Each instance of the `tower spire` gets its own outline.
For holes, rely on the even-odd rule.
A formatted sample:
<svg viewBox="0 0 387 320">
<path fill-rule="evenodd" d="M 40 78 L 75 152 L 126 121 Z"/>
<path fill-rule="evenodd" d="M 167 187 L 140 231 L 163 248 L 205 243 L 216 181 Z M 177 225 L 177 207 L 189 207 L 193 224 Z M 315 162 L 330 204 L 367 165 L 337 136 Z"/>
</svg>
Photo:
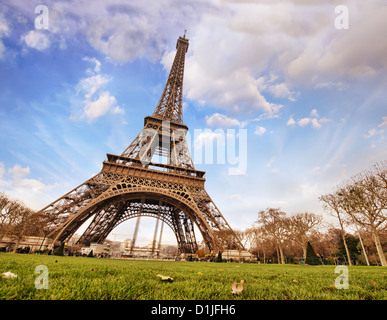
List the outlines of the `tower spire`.
<svg viewBox="0 0 387 320">
<path fill-rule="evenodd" d="M 176 46 L 177 51 L 164 90 L 152 116 L 165 121 L 170 121 L 182 124 L 183 122 L 182 104 L 183 92 L 183 82 L 185 59 L 185 55 L 188 49 L 189 44 L 189 40 L 185 38 L 185 32 L 184 36 L 178 38 Z"/>
</svg>

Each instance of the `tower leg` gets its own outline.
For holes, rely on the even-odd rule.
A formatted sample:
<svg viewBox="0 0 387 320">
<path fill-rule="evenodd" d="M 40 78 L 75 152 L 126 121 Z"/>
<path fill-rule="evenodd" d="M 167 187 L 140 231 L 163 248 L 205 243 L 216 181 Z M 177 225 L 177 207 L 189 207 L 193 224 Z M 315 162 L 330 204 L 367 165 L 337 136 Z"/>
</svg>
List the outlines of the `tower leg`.
<svg viewBox="0 0 387 320">
<path fill-rule="evenodd" d="M 156 224 L 153 238 L 152 245 L 152 250 L 151 255 L 153 258 L 154 254 L 154 253 L 156 245 L 156 239 L 158 231 L 159 218 L 157 218 L 160 216 L 161 206 L 161 201 L 159 201 L 158 212 L 158 216 L 156 219 Z"/>
<path fill-rule="evenodd" d="M 133 239 L 130 250 L 130 255 L 132 255 L 133 251 L 133 250 L 135 243 L 137 237 L 138 231 L 141 215 L 144 202 L 144 199 L 142 199 L 141 202 L 141 206 L 139 210 L 139 214 L 137 218 L 137 219 L 133 236 Z"/>
<path fill-rule="evenodd" d="M 158 252 L 158 257 L 160 256 L 161 252 L 161 243 L 163 231 L 164 221 L 161 221 L 160 233 L 159 237 L 158 246 L 159 251 Z"/>
</svg>

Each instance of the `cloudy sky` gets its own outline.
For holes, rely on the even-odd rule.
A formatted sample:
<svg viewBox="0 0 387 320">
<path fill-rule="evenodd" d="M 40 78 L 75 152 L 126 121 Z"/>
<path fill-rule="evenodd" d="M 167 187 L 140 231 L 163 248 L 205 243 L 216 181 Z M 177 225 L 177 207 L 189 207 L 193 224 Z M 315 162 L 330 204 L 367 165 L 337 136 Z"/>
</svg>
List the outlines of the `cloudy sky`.
<svg viewBox="0 0 387 320">
<path fill-rule="evenodd" d="M 246 160 L 247 167 L 230 176 L 230 169 L 237 164 L 226 154 L 224 163 L 196 161 L 196 169 L 206 171 L 206 189 L 232 227 L 243 230 L 256 220 L 258 211 L 270 207 L 278 207 L 290 214 L 305 210 L 325 215 L 317 197 L 330 192 L 345 179 L 387 157 L 387 53 L 387 1 L 313 0 L 208 1 L 164 0 L 133 1 L 115 0 L 40 1 L 5 0 L 0 5 L 0 190 L 36 209 L 40 209 L 100 171 L 106 153 L 121 154 L 142 128 L 144 117 L 152 114 L 162 92 L 175 52 L 176 39 L 186 31 L 190 44 L 187 54 L 184 84 L 184 123 L 190 127 L 191 153 L 204 146 L 204 142 L 216 140 L 220 134 L 237 136 L 235 155 Z M 116 240 L 131 237 L 133 221 L 114 230 Z M 48 10 L 47 29 L 41 29 L 40 11 L 34 12 L 38 5 L 45 5 Z M 336 27 L 344 22 L 342 12 L 334 12 L 337 5 L 348 7 L 348 29 Z M 141 234 L 151 234 L 144 242 L 151 241 L 154 221 L 147 221 Z M 166 241 L 174 241 L 172 235 L 166 232 Z M 247 150 L 239 148 L 245 137 Z"/>
</svg>

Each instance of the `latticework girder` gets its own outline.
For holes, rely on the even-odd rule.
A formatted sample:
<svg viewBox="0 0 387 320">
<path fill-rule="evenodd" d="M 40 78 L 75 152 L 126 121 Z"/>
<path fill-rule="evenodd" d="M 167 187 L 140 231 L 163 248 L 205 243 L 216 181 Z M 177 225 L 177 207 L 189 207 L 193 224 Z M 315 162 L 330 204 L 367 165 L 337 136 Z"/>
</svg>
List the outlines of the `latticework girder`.
<svg viewBox="0 0 387 320">
<path fill-rule="evenodd" d="M 92 217 L 92 221 L 80 238 L 78 242 L 84 244 L 104 241 L 111 231 L 121 223 L 129 219 L 144 216 L 154 217 L 169 226 L 175 233 L 180 253 L 193 253 L 198 249 L 194 225 L 198 228 L 209 250 L 218 250 L 232 243 L 234 247 L 244 248 L 204 188 L 205 172 L 195 169 L 189 151 L 186 139 L 188 127 L 183 124 L 182 106 L 183 79 L 185 54 L 188 48 L 188 39 L 179 36 L 177 43 L 177 50 L 170 74 L 159 102 L 152 116 L 145 117 L 143 130 L 124 151 L 120 156 L 108 154 L 101 171 L 93 177 L 44 208 L 40 212 L 49 218 L 49 236 L 56 241 L 67 241 L 84 222 Z M 166 158 L 166 162 L 160 163 L 153 160 L 155 155 Z"/>
</svg>

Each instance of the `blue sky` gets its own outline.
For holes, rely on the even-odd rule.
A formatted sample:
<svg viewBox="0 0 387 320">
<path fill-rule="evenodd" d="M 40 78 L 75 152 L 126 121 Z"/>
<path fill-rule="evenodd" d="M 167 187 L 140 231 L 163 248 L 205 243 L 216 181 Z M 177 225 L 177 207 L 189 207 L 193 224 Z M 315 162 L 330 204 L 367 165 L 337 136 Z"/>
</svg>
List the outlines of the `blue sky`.
<svg viewBox="0 0 387 320">
<path fill-rule="evenodd" d="M 377 162 L 387 158 L 387 93 L 386 89 L 387 51 L 387 1 L 275 1 L 122 1 L 57 1 L 6 1 L 0 3 L 0 190 L 38 210 L 100 171 L 106 153 L 121 154 L 142 129 L 144 117 L 153 113 L 163 89 L 175 52 L 176 39 L 186 30 L 191 43 L 187 53 L 184 83 L 184 122 L 189 127 L 193 144 L 216 139 L 216 132 L 234 129 L 236 133 L 247 130 L 247 170 L 239 175 L 229 175 L 230 164 L 195 164 L 197 169 L 206 171 L 206 189 L 231 226 L 240 230 L 250 226 L 256 220 L 258 211 L 270 207 L 279 207 L 290 214 L 305 210 L 325 215 L 317 196 L 330 192 L 344 180 Z M 349 29 L 335 29 L 335 6 L 345 4 L 349 10 Z M 49 11 L 48 30 L 36 29 L 34 23 L 39 14 L 34 12 L 37 5 L 45 5 Z M 127 224 L 114 232 L 131 234 L 132 226 Z M 207 131 L 195 140 L 194 129 Z M 166 238 L 173 242 L 173 237 L 167 233 Z"/>
</svg>

